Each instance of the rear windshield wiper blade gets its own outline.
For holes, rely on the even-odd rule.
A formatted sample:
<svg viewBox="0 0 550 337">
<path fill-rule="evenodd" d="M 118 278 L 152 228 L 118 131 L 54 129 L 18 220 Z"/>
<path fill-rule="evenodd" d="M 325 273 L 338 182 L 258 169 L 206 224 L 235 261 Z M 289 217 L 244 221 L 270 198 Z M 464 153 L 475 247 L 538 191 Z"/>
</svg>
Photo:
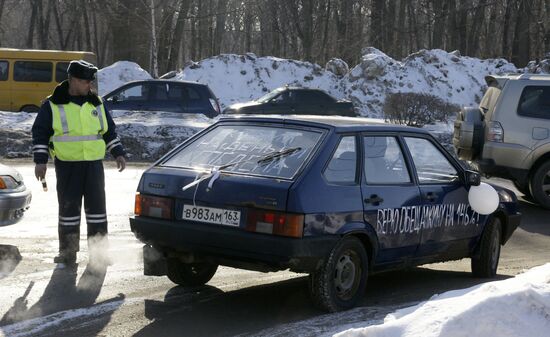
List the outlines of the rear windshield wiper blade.
<svg viewBox="0 0 550 337">
<path fill-rule="evenodd" d="M 289 155 L 298 151 L 301 150 L 301 147 L 293 147 L 295 148 L 291 148 L 283 150 L 272 152 L 268 154 L 256 161 L 256 163 L 261 164 L 272 160 L 276 158 L 280 158 Z M 251 162 L 254 160 L 250 159 L 245 159 L 247 160 L 243 160 L 226 164 L 215 168 L 215 170 L 220 171 L 224 170 L 237 165 L 245 163 Z"/>
<path fill-rule="evenodd" d="M 281 158 L 285 156 L 287 156 L 301 150 L 301 147 L 293 147 L 295 148 L 291 148 L 283 150 L 273 152 L 263 157 L 257 161 L 258 164 L 262 164 L 270 161 L 276 159 Z"/>
</svg>

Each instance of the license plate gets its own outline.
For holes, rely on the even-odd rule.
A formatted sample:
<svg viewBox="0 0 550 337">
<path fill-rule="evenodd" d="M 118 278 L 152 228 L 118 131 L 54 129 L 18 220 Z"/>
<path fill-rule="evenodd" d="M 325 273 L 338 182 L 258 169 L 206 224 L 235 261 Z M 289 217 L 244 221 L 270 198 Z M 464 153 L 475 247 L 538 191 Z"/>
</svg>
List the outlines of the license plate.
<svg viewBox="0 0 550 337">
<path fill-rule="evenodd" d="M 241 212 L 239 211 L 224 209 L 208 207 L 195 206 L 191 205 L 184 205 L 182 219 L 187 220 L 217 224 L 233 226 L 239 226 Z"/>
</svg>

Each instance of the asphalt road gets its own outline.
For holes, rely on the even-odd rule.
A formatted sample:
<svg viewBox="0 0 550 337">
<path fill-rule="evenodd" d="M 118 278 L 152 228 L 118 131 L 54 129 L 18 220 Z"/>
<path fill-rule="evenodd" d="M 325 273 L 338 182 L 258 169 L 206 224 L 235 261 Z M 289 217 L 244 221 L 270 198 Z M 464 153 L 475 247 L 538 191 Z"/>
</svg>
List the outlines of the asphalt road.
<svg viewBox="0 0 550 337">
<path fill-rule="evenodd" d="M 235 336 L 312 336 L 327 335 L 371 321 L 376 322 L 397 308 L 408 306 L 448 290 L 466 288 L 485 281 L 471 277 L 469 259 L 423 266 L 404 271 L 374 275 L 369 280 L 367 294 L 358 308 L 343 313 L 326 314 L 314 308 L 307 295 L 306 276 L 288 272 L 270 273 L 252 272 L 222 267 L 207 286 L 198 288 L 178 288 L 165 277 L 142 276 L 141 245 L 130 232 L 125 213 L 111 215 L 110 253 L 115 263 L 106 269 L 94 269 L 87 265 L 85 242 L 77 270 L 56 269 L 51 260 L 56 252 L 56 213 L 43 210 L 44 218 L 29 213 L 29 221 L 33 221 L 32 226 L 39 226 L 38 222 L 48 223 L 43 231 L 34 235 L 29 224 L 21 224 L 19 234 L 17 226 L 10 226 L 8 235 L 0 229 L 0 241 L 4 250 L 21 253 L 23 259 L 10 265 L 4 264 L 0 270 L 0 336 Z M 520 205 L 523 216 L 521 225 L 502 250 L 498 279 L 508 278 L 524 270 L 550 261 L 550 211 L 543 210 L 522 199 Z M 29 175 L 32 170 L 31 165 L 23 164 L 17 168 Z M 137 167 L 134 172 L 130 171 L 127 179 L 135 179 L 143 168 Z M 45 197 L 37 194 L 34 199 Z M 507 182 L 497 181 L 509 187 Z"/>
</svg>

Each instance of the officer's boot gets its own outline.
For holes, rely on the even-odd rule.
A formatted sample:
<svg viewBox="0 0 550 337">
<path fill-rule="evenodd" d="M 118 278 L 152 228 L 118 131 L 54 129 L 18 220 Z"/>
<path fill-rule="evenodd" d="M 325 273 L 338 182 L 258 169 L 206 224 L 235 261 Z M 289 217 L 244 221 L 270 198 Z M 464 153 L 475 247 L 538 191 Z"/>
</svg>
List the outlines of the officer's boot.
<svg viewBox="0 0 550 337">
<path fill-rule="evenodd" d="M 67 266 L 75 266 L 76 264 L 77 251 L 79 250 L 79 233 L 64 233 L 60 232 L 59 239 L 59 253 L 54 259 L 54 263 L 63 264 Z"/>
</svg>

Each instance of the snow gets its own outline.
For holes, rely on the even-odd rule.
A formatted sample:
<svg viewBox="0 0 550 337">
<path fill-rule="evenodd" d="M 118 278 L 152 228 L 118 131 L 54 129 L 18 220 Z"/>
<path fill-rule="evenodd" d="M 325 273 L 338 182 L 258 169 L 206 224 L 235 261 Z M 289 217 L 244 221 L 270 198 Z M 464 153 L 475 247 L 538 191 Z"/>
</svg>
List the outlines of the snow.
<svg viewBox="0 0 550 337">
<path fill-rule="evenodd" d="M 484 76 L 491 74 L 515 73 L 519 70 L 512 64 L 503 59 L 480 59 L 460 56 L 458 52 L 448 52 L 441 50 L 422 50 L 409 56 L 401 61 L 395 60 L 375 48 L 365 48 L 360 64 L 354 67 L 345 75 L 341 77 L 342 69 L 349 68 L 342 60 L 334 59 L 328 62 L 325 69 L 318 65 L 307 62 L 269 57 L 259 57 L 250 53 L 245 55 L 225 54 L 194 62 L 185 67 L 175 78 L 180 80 L 195 81 L 209 85 L 221 102 L 222 108 L 232 104 L 256 99 L 278 87 L 286 85 L 323 89 L 336 98 L 350 100 L 363 116 L 382 117 L 382 107 L 387 94 L 399 92 L 429 93 L 457 106 L 468 106 L 477 104 L 482 96 L 485 86 Z"/>
<path fill-rule="evenodd" d="M 430 300 L 408 308 L 401 309 L 385 317 L 383 324 L 351 329 L 333 335 L 337 337 L 409 337 L 417 336 L 430 337 L 434 336 L 457 337 L 494 336 L 505 337 L 513 337 L 550 336 L 550 262 L 506 280 L 486 283 L 462 290 L 456 290 L 433 296 Z"/>
<path fill-rule="evenodd" d="M 119 61 L 98 71 L 97 77 L 98 81 L 99 94 L 104 95 L 126 83 L 130 81 L 152 79 L 151 75 L 137 64 L 133 62 L 125 61 Z"/>
</svg>

